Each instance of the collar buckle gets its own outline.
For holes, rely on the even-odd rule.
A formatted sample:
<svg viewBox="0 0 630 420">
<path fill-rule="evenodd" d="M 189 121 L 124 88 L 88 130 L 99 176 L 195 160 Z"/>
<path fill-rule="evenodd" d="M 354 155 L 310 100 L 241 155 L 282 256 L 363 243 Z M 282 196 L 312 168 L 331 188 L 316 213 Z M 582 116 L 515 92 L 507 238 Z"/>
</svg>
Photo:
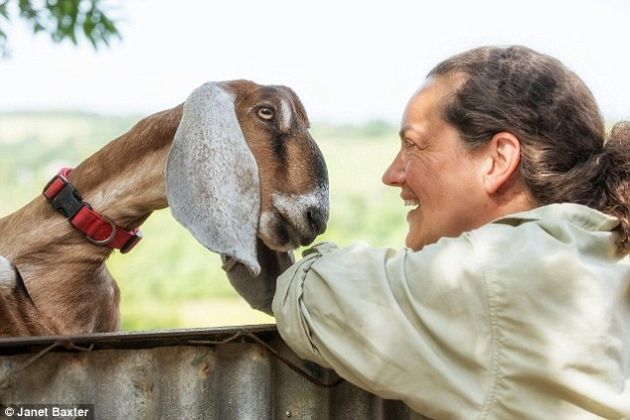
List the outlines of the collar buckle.
<svg viewBox="0 0 630 420">
<path fill-rule="evenodd" d="M 67 218 L 72 219 L 85 204 L 82 199 L 81 195 L 75 187 L 62 177 L 58 177 L 65 183 L 62 188 L 50 201 L 53 208 L 62 214 Z"/>
</svg>

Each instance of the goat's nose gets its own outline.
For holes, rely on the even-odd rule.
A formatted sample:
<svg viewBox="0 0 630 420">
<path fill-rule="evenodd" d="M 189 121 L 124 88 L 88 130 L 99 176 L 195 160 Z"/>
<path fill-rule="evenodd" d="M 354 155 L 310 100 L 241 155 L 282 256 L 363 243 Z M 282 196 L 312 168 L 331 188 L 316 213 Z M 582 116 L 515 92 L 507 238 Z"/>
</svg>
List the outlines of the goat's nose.
<svg viewBox="0 0 630 420">
<path fill-rule="evenodd" d="M 318 235 L 324 232 L 326 228 L 327 224 L 327 215 L 325 211 L 321 208 L 316 206 L 311 206 L 306 209 L 305 216 L 312 235 L 313 235 L 311 241 Z"/>
</svg>

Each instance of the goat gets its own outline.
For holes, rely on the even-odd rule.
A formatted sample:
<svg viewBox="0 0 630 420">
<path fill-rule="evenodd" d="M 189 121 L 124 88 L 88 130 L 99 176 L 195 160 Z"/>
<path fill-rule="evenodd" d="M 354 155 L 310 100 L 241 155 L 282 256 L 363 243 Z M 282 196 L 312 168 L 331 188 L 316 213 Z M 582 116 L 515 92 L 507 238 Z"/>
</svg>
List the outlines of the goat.
<svg viewBox="0 0 630 420">
<path fill-rule="evenodd" d="M 309 122 L 303 106 L 293 91 L 285 86 L 262 86 L 246 80 L 205 83 L 193 92 L 183 104 L 147 117 L 69 172 L 56 176 L 46 190 L 47 197 L 39 196 L 24 207 L 0 220 L 0 336 L 73 334 L 114 331 L 120 328 L 119 289 L 104 264 L 111 251 L 116 229 L 127 232 L 122 246 L 124 251 L 137 241 L 136 229 L 156 210 L 169 206 L 174 217 L 204 246 L 244 265 L 254 275 L 261 274 L 260 260 L 276 251 L 284 252 L 309 243 L 325 229 L 329 211 L 327 170 L 320 151 L 308 132 Z M 66 189 L 66 183 L 77 189 L 83 200 L 104 216 L 105 221 L 89 241 L 61 215 L 47 198 L 51 189 Z"/>
</svg>

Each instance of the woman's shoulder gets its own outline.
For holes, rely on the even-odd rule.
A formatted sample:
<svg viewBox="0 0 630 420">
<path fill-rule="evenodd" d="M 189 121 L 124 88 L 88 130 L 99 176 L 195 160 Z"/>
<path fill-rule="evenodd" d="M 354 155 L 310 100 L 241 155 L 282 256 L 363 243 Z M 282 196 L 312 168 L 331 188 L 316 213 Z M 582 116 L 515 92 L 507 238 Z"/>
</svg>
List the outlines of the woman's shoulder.
<svg viewBox="0 0 630 420">
<path fill-rule="evenodd" d="M 509 254 L 518 254 L 524 259 L 550 257 L 559 252 L 578 254 L 588 253 L 601 258 L 617 261 L 614 230 L 619 224 L 618 219 L 586 206 L 572 203 L 559 203 L 539 207 L 531 210 L 507 215 L 466 234 L 478 252 L 491 259 L 496 254 L 500 259 Z"/>
</svg>

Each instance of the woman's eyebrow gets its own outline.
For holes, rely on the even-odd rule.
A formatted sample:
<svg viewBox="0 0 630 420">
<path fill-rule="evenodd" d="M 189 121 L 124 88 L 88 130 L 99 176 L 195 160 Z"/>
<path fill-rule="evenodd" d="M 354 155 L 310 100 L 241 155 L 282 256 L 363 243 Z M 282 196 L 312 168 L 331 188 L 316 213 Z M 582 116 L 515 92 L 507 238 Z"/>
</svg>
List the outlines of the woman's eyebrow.
<svg viewBox="0 0 630 420">
<path fill-rule="evenodd" d="M 399 132 L 399 136 L 401 139 L 404 138 L 406 132 L 411 130 L 411 127 L 407 125 L 407 126 L 402 127 Z"/>
<path fill-rule="evenodd" d="M 405 125 L 407 126 L 402 127 L 399 132 L 399 137 L 404 140 L 405 135 L 408 131 L 414 133 L 417 137 L 422 138 L 423 138 L 425 133 L 424 130 L 420 130 L 416 129 L 409 125 Z"/>
</svg>

